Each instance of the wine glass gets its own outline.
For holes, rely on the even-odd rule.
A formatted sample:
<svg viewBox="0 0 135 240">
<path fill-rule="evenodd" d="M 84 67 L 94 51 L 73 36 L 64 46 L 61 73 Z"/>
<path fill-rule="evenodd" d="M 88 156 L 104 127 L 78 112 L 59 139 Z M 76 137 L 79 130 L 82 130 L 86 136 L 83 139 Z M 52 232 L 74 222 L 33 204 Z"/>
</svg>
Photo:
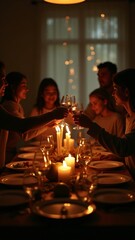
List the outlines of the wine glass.
<svg viewBox="0 0 135 240">
<path fill-rule="evenodd" d="M 82 171 L 82 172 L 79 173 L 76 178 L 75 185 L 75 192 L 78 199 L 89 205 L 90 204 L 92 203 L 92 196 L 94 192 L 97 187 L 97 176 L 98 175 L 94 174 L 89 175 Z"/>
<path fill-rule="evenodd" d="M 50 169 L 51 165 L 51 160 L 50 160 L 48 152 L 45 147 L 41 147 L 35 152 L 34 156 L 33 167 L 35 171 L 35 173 L 36 171 L 39 177 L 39 181 L 41 192 L 44 192 L 44 188 L 46 180 L 47 180 L 46 175 Z"/>
<path fill-rule="evenodd" d="M 69 109 L 71 108 L 72 102 L 72 96 L 67 94 L 68 95 L 62 96 L 61 102 L 61 106 L 65 106 L 66 107 Z"/>
<path fill-rule="evenodd" d="M 54 141 L 54 136 L 52 135 L 47 135 L 46 137 L 45 135 L 45 139 L 44 137 L 40 142 L 40 147 L 41 151 L 47 151 L 49 155 L 54 151 L 55 144 Z"/>
<path fill-rule="evenodd" d="M 79 142 L 78 151 L 78 155 L 79 159 L 82 163 L 82 164 L 84 167 L 85 172 L 87 173 L 88 171 L 88 167 L 90 163 L 92 160 L 92 149 L 91 142 L 89 138 L 80 138 Z"/>
<path fill-rule="evenodd" d="M 83 105 L 84 104 L 80 104 L 76 102 L 76 104 L 75 102 L 72 106 L 72 113 L 76 115 L 81 115 L 79 114 L 83 113 L 84 110 Z M 75 128 L 74 126 L 73 129 L 78 130 L 83 129 L 85 128 L 76 124 Z"/>
<path fill-rule="evenodd" d="M 75 96 L 70 95 L 66 94 L 68 95 L 63 95 L 61 101 L 61 106 L 63 106 L 67 107 L 69 112 L 71 111 L 71 107 L 75 98 Z M 60 124 L 63 124 L 65 127 L 65 123 L 64 118 Z"/>
<path fill-rule="evenodd" d="M 77 148 L 76 157 L 78 164 L 78 165 L 82 167 L 84 172 L 88 173 L 90 169 L 89 166 L 89 165 L 92 160 L 93 155 L 91 143 L 90 138 L 81 137 L 81 135 L 77 142 L 78 147 Z"/>
<path fill-rule="evenodd" d="M 41 195 L 39 180 L 39 178 L 38 173 L 33 169 L 35 168 L 30 168 L 26 170 L 23 175 L 23 188 L 25 192 L 29 197 L 29 203 L 30 209 L 31 209 L 33 201 L 40 199 Z"/>
</svg>

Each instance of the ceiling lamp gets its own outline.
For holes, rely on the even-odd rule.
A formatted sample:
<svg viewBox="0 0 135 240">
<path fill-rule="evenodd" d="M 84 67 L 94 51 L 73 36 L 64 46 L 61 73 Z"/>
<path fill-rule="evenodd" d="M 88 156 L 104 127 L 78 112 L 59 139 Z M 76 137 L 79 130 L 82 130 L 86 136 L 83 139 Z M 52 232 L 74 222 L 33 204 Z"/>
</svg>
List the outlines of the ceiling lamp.
<svg viewBox="0 0 135 240">
<path fill-rule="evenodd" d="M 86 1 L 84 0 L 43 0 L 46 2 L 56 4 L 75 4 L 80 3 Z"/>
</svg>

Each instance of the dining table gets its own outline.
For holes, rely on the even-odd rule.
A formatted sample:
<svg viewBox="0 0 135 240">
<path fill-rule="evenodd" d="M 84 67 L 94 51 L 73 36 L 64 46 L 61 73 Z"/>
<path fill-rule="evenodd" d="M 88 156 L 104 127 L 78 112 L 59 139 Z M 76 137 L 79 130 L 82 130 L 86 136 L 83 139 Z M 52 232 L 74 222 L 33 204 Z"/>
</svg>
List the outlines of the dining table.
<svg viewBox="0 0 135 240">
<path fill-rule="evenodd" d="M 44 216 L 33 211 L 29 208 L 29 204 L 26 200 L 26 203 L 18 205 L 6 204 L 1 203 L 1 194 L 0 197 L 0 233 L 4 240 L 9 238 L 16 239 L 50 239 L 54 238 L 61 239 L 96 239 L 107 239 L 112 240 L 116 239 L 125 240 L 135 240 L 135 182 L 124 163 L 115 159 L 116 167 L 108 169 L 104 169 L 103 166 L 101 171 L 98 172 L 99 160 L 101 164 L 112 160 L 107 159 L 107 153 L 105 152 L 106 159 L 93 159 L 93 165 L 89 166 L 89 169 L 95 169 L 98 173 L 100 182 L 97 186 L 95 197 L 93 197 L 92 203 L 95 207 L 93 212 L 89 214 L 85 214 L 80 217 L 67 218 L 69 217 L 61 218 L 56 218 Z M 0 173 L 0 193 L 12 190 L 23 191 L 23 185 L 12 185 L 2 182 L 3 177 L 9 176 L 9 174 L 18 174 L 17 169 L 12 169 L 5 166 Z M 117 203 L 117 199 L 113 200 L 113 195 L 110 194 L 109 198 L 109 202 L 105 202 L 103 196 L 110 191 L 110 193 L 117 191 L 119 201 Z M 44 202 L 46 202 L 48 198 L 54 199 L 56 197 L 52 194 L 53 188 L 46 192 Z M 122 181 L 116 179 L 116 182 L 111 180 L 112 174 L 116 174 L 116 177 L 126 176 Z M 59 183 L 54 183 L 51 181 L 47 181 L 48 185 L 53 186 Z M 121 193 L 126 193 L 126 198 L 125 202 L 122 198 Z M 23 161 L 18 158 L 19 152 L 16 156 L 13 161 Z M 109 182 L 108 185 L 102 178 L 104 175 Z M 69 198 L 76 197 L 75 193 L 72 192 Z M 99 152 L 102 153 L 97 147 L 97 155 L 94 156 L 99 156 Z M 9 199 L 5 199 L 5 202 L 10 202 L 10 196 Z M 79 171 L 78 167 L 76 167 L 75 171 Z M 96 148 L 94 150 L 96 154 Z"/>
</svg>

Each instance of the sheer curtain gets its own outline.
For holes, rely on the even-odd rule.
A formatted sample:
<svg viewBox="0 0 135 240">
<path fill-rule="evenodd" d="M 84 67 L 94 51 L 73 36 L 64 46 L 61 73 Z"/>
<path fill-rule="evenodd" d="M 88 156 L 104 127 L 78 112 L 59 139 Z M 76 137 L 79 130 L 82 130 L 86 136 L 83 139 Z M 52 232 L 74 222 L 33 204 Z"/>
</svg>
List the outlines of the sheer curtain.
<svg viewBox="0 0 135 240">
<path fill-rule="evenodd" d="M 71 94 L 76 96 L 79 102 L 83 103 L 84 107 L 87 105 L 89 93 L 98 86 L 97 73 L 97 64 L 104 61 L 111 61 L 117 64 L 119 70 L 125 69 L 128 64 L 128 56 L 127 52 L 128 40 L 128 16 L 127 12 L 128 4 L 127 2 L 116 3 L 112 1 L 112 3 L 105 2 L 99 3 L 98 2 L 75 6 L 70 7 L 51 5 L 42 8 L 41 21 L 41 53 L 41 79 L 48 76 L 54 78 L 57 82 L 60 90 L 61 96 L 65 94 Z"/>
</svg>

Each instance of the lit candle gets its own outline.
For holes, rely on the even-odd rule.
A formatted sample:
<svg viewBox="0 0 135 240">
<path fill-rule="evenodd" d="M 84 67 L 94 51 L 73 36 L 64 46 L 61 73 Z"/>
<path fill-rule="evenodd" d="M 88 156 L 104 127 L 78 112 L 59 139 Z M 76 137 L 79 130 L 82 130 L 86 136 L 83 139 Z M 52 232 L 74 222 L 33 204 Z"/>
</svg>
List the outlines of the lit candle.
<svg viewBox="0 0 135 240">
<path fill-rule="evenodd" d="M 74 149 L 74 139 L 70 138 L 69 141 L 69 149 L 68 150 L 70 151 Z M 64 139 L 64 148 L 68 149 L 67 148 L 67 139 Z"/>
<path fill-rule="evenodd" d="M 69 141 L 69 149 L 70 151 L 74 149 L 74 139 L 70 138 Z"/>
<path fill-rule="evenodd" d="M 63 165 L 58 167 L 58 181 L 66 182 L 70 179 L 71 173 L 71 168 L 69 165 L 68 167 L 65 161 L 63 161 Z"/>
<path fill-rule="evenodd" d="M 61 153 L 61 138 L 60 127 L 58 126 L 56 127 L 57 137 L 57 150 L 59 156 Z"/>
<path fill-rule="evenodd" d="M 68 151 L 69 149 L 69 145 L 70 133 L 68 133 L 70 132 L 66 133 L 66 147 Z"/>
<path fill-rule="evenodd" d="M 65 125 L 61 124 L 60 133 L 60 147 L 62 147 L 63 143 L 63 130 L 64 126 Z"/>
<path fill-rule="evenodd" d="M 65 161 L 68 167 L 69 165 L 71 168 L 71 173 L 73 176 L 75 169 L 75 158 L 69 154 L 68 157 L 65 157 Z"/>
<path fill-rule="evenodd" d="M 65 135 L 65 140 L 66 138 L 65 143 L 67 151 L 69 151 L 69 141 L 71 137 L 71 133 L 70 132 L 69 127 L 70 126 L 66 125 L 66 131 L 67 131 Z"/>
</svg>

